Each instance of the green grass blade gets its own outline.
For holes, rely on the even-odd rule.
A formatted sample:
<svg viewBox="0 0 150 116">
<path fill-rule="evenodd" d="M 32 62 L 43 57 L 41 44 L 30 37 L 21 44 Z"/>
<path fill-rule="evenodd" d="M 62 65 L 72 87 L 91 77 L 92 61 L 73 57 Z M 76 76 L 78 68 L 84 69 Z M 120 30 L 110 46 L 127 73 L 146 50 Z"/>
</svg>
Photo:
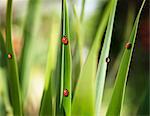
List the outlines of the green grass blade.
<svg viewBox="0 0 150 116">
<path fill-rule="evenodd" d="M 99 50 L 101 46 L 101 43 L 103 35 L 104 34 L 108 19 L 110 11 L 110 7 L 109 9 L 110 3 L 105 10 L 104 13 L 103 17 L 100 22 L 98 30 L 96 36 L 94 40 L 95 40 L 92 46 L 92 47 L 91 51 L 90 51 L 87 59 L 80 74 L 78 82 L 76 87 L 74 96 L 72 106 L 72 115 L 74 116 L 79 115 L 83 115 L 94 116 L 95 112 L 95 80 L 97 65 L 97 58 Z"/>
<path fill-rule="evenodd" d="M 3 71 L 4 68 L 4 70 L 7 69 L 7 65 L 6 54 L 6 48 L 3 36 L 2 35 L 0 31 L 0 82 L 1 80 L 0 86 L 1 84 L 0 89 L 2 88 L 2 97 L 5 109 L 6 110 L 8 110 L 6 111 L 13 113 L 11 112 L 12 110 L 10 103 L 8 92 L 7 79 L 5 75 L 6 75 L 6 71 Z"/>
<path fill-rule="evenodd" d="M 34 38 L 37 30 L 38 24 L 38 20 L 40 19 L 39 17 L 39 13 L 38 9 L 39 11 L 40 1 L 42 0 L 29 0 L 27 11 L 27 15 L 25 21 L 24 27 L 23 30 L 23 44 L 24 42 L 23 46 L 20 60 L 20 68 L 19 75 L 20 81 L 22 92 L 23 100 L 26 97 L 28 86 L 30 80 L 29 76 L 31 64 L 32 62 L 32 58 L 31 56 L 32 52 L 31 48 L 33 41 Z"/>
<path fill-rule="evenodd" d="M 125 43 L 128 39 L 130 35 L 130 33 L 132 29 L 134 23 L 135 17 L 135 12 L 136 8 L 135 10 L 135 4 L 131 4 L 129 3 L 128 9 L 127 13 L 128 11 L 127 16 L 127 18 L 125 24 L 125 28 L 123 32 L 123 37 L 122 35 L 123 38 L 121 44 L 120 42 L 120 46 L 124 45 Z M 114 70 L 110 70 L 110 71 L 107 76 L 109 78 L 114 79 L 110 77 L 115 77 L 117 73 L 120 62 L 120 60 L 123 54 L 124 50 L 124 48 L 121 48 L 117 56 L 116 58 L 115 56 L 115 60 L 111 69 L 112 69 Z"/>
<path fill-rule="evenodd" d="M 61 57 L 60 62 L 61 66 L 60 64 L 60 74 L 61 72 L 60 77 L 60 94 L 59 94 L 60 96 L 59 105 L 61 109 L 63 97 L 63 90 L 64 80 L 63 82 L 64 76 L 64 70 L 63 72 L 64 68 L 63 70 L 64 66 L 64 48 L 62 43 L 61 42 L 60 40 L 61 45 L 60 43 L 61 46 L 60 51 L 60 55 L 61 53 L 60 57 Z M 65 28 L 64 23 L 65 25 L 64 21 L 65 19 L 64 15 L 65 17 L 64 12 L 65 12 L 64 5 L 64 1 L 62 0 L 62 4 L 61 15 L 61 37 L 62 39 L 63 35 L 65 35 L 64 31 L 63 31 Z"/>
<path fill-rule="evenodd" d="M 5 65 L 6 67 L 6 62 L 7 62 L 5 57 L 6 53 L 6 48 L 5 44 L 4 39 L 1 32 L 0 33 L 0 66 L 4 67 Z"/>
<path fill-rule="evenodd" d="M 90 51 L 95 51 L 98 56 L 99 48 L 100 50 L 101 46 L 102 38 L 104 34 L 108 21 L 110 13 L 110 9 L 112 6 L 112 0 L 110 0 L 110 1 L 104 11 L 102 18 L 100 22 L 99 27 L 96 34 L 93 45 L 92 46 L 92 50 Z"/>
<path fill-rule="evenodd" d="M 81 11 L 80 20 L 82 23 L 84 15 L 85 4 L 85 0 L 82 0 L 82 7 Z"/>
<path fill-rule="evenodd" d="M 102 99 L 104 88 L 106 74 L 107 66 L 106 58 L 109 56 L 109 52 L 111 43 L 111 38 L 113 29 L 113 25 L 114 21 L 116 8 L 117 4 L 117 0 L 113 0 L 109 2 L 113 2 L 111 4 L 111 10 L 109 18 L 109 20 L 106 32 L 104 43 L 101 54 L 99 63 L 98 68 L 97 76 L 96 79 L 97 79 L 96 82 L 96 107 L 97 105 L 96 110 L 96 115 L 99 115 L 100 111 L 100 110 Z"/>
<path fill-rule="evenodd" d="M 75 20 L 79 20 L 78 17 L 77 12 L 75 6 L 73 2 L 73 0 L 70 0 L 71 7 L 73 11 L 74 17 L 77 19 Z"/>
<path fill-rule="evenodd" d="M 66 116 L 70 116 L 71 114 L 71 96 L 72 98 L 71 82 L 72 66 L 71 67 L 72 63 L 71 56 L 70 41 L 69 26 L 68 8 L 67 5 L 67 1 L 65 0 L 63 0 L 62 3 L 62 21 L 63 19 L 62 26 L 62 37 L 65 36 L 68 38 L 68 43 L 69 44 L 65 45 L 62 43 L 62 57 L 61 74 L 61 90 L 62 102 L 63 106 Z M 63 92 L 66 88 L 69 92 L 69 96 L 68 97 L 64 97 L 63 94 Z"/>
<path fill-rule="evenodd" d="M 81 20 L 79 20 L 79 17 L 77 15 L 76 9 L 74 4 L 72 0 L 70 0 L 71 4 L 71 8 L 72 8 L 75 19 L 75 28 L 77 41 L 79 53 L 80 61 L 80 66 L 81 68 L 83 63 L 82 52 L 83 54 L 84 40 L 83 42 L 84 38 L 83 40 L 83 34 L 81 33 L 82 29 L 82 25 L 81 27 L 82 23 L 81 25 Z"/>
<path fill-rule="evenodd" d="M 94 108 L 95 98 L 94 100 L 95 96 L 95 89 L 94 78 L 96 74 L 96 57 L 94 54 L 93 57 L 89 57 L 87 60 L 87 61 L 83 67 L 83 68 L 80 74 L 78 82 L 76 87 L 74 96 L 72 106 L 72 114 L 73 116 L 82 115 L 94 116 L 94 112 L 95 112 L 94 110 L 95 106 Z"/>
<path fill-rule="evenodd" d="M 112 96 L 107 112 L 107 116 L 114 115 L 120 115 L 121 110 L 124 98 L 126 84 L 129 68 L 131 61 L 133 51 L 136 37 L 136 35 L 138 27 L 139 20 L 141 12 L 145 2 L 145 0 L 144 0 L 141 7 L 136 19 L 130 36 L 129 41 L 132 45 L 131 49 L 125 49 L 121 62 L 118 72 L 114 88 Z"/>
<path fill-rule="evenodd" d="M 12 115 L 13 115 L 12 108 L 10 102 L 8 91 L 8 87 L 7 83 L 6 72 L 5 68 L 1 68 L 0 66 L 0 97 L 2 98 L 5 114 L 7 112 L 8 113 Z"/>
<path fill-rule="evenodd" d="M 57 27 L 58 27 L 56 23 L 54 22 L 51 27 L 52 27 L 51 36 L 49 47 L 47 62 L 46 71 L 45 80 L 46 78 L 45 82 L 45 86 L 42 99 L 41 104 L 40 112 L 40 116 L 51 115 L 55 115 L 56 111 L 55 107 L 56 109 L 56 107 L 54 102 L 53 104 L 53 99 L 55 103 L 56 102 L 55 99 L 56 101 L 56 88 L 54 84 L 55 83 L 55 79 L 53 79 L 54 71 L 56 67 L 57 56 L 58 40 L 57 38 L 56 40 L 58 34 L 55 32 L 58 32 Z"/>
<path fill-rule="evenodd" d="M 8 65 L 8 84 L 10 91 L 10 97 L 13 109 L 14 116 L 15 115 L 23 116 L 22 115 L 22 110 L 21 97 L 19 83 L 19 79 L 17 66 L 16 59 L 13 49 L 12 42 L 12 34 L 11 36 L 12 32 L 11 30 L 12 26 L 11 28 L 12 12 L 12 0 L 8 0 L 7 6 L 6 23 L 6 49 L 8 54 L 9 52 L 12 56 L 12 59 L 7 59 Z"/>
<path fill-rule="evenodd" d="M 56 69 L 54 73 L 55 82 L 56 86 L 55 88 L 57 89 L 56 92 L 57 90 L 56 97 L 56 115 L 59 115 L 57 116 L 64 114 L 64 111 L 62 107 L 61 108 L 62 102 L 63 93 L 60 92 L 63 91 L 63 84 L 61 82 L 61 67 L 62 55 L 61 57 L 62 54 L 61 39 L 57 40 L 59 41 L 58 44 L 59 47 L 58 48 L 57 58 Z M 62 87 L 62 91 L 61 89 Z"/>
</svg>

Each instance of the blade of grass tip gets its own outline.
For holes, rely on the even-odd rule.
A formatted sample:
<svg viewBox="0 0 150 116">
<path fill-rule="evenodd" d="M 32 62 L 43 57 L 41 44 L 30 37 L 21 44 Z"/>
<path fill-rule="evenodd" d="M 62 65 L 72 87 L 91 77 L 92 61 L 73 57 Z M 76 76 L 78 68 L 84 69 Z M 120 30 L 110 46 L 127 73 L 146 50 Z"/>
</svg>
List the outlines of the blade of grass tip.
<svg viewBox="0 0 150 116">
<path fill-rule="evenodd" d="M 98 30 L 92 46 L 92 48 L 89 53 L 88 57 L 85 63 L 81 72 L 80 73 L 79 79 L 76 87 L 74 96 L 72 106 L 72 115 L 74 116 L 79 115 L 83 115 L 94 116 L 95 112 L 95 80 L 97 64 L 97 58 L 99 50 L 101 46 L 101 43 L 103 35 L 105 31 L 106 26 L 107 24 L 110 11 L 110 4 L 109 4 L 104 11 L 104 13 L 100 22 Z M 86 84 L 87 86 L 84 85 Z"/>
<path fill-rule="evenodd" d="M 82 0 L 82 7 L 81 11 L 80 20 L 82 23 L 84 15 L 85 4 L 85 0 Z"/>
<path fill-rule="evenodd" d="M 136 37 L 140 15 L 145 2 L 145 0 L 144 0 L 138 14 L 133 27 L 129 40 L 129 43 L 132 45 L 131 48 L 126 48 L 123 55 L 119 69 L 117 75 L 112 96 L 110 103 L 108 107 L 107 114 L 107 116 L 114 115 L 120 115 L 121 110 L 124 98 L 125 92 L 126 83 L 128 74 L 131 61 L 133 51 Z"/>
<path fill-rule="evenodd" d="M 80 67 L 82 67 L 83 62 L 82 58 L 83 60 L 82 56 L 84 43 L 83 40 L 83 36 L 81 32 L 82 28 L 81 27 L 81 20 L 80 22 L 78 15 L 77 17 L 77 13 L 76 10 L 75 5 L 74 5 L 72 0 L 70 0 L 72 11 L 73 9 L 73 13 L 75 17 L 76 30 L 75 28 L 77 36 L 77 40 L 79 51 L 80 63 Z"/>
<path fill-rule="evenodd" d="M 76 80 L 78 80 L 79 75 L 81 68 L 82 67 L 84 62 L 83 61 L 83 53 L 84 43 L 83 41 L 84 39 L 82 31 L 83 28 L 82 27 L 81 20 L 80 22 L 78 15 L 77 17 L 77 13 L 76 10 L 75 5 L 72 0 L 70 0 L 71 6 L 71 8 L 73 12 L 74 18 L 73 23 L 75 27 L 75 41 L 78 41 L 76 42 L 75 42 L 76 50 L 74 54 L 75 54 L 74 58 L 72 59 L 77 59 L 72 61 L 74 61 L 73 64 L 75 61 L 76 66 L 74 68 L 73 66 L 73 70 L 75 68 L 78 70 L 74 70 L 72 78 L 72 90 L 74 93 L 74 89 L 76 86 Z"/>
<path fill-rule="evenodd" d="M 21 98 L 19 82 L 18 70 L 17 66 L 16 59 L 13 49 L 12 42 L 12 33 L 11 28 L 12 28 L 11 24 L 12 20 L 12 0 L 8 0 L 7 4 L 6 25 L 6 47 L 7 53 L 11 56 L 7 59 L 8 65 L 8 84 L 10 91 L 10 97 L 13 109 L 13 114 L 16 115 L 22 116 L 22 107 Z"/>
<path fill-rule="evenodd" d="M 73 0 L 70 0 L 71 5 L 73 12 L 74 15 L 77 20 L 78 18 L 78 17 L 75 6 L 73 2 Z"/>
<path fill-rule="evenodd" d="M 70 116 L 71 114 L 71 96 L 72 98 L 71 82 L 72 66 L 71 54 L 70 43 L 69 25 L 68 9 L 67 5 L 67 1 L 65 0 L 61 1 L 63 2 L 63 12 L 62 10 L 63 16 L 63 21 L 62 28 L 63 38 L 67 39 L 67 43 L 63 42 L 63 39 L 62 42 L 62 58 L 61 75 L 63 77 L 61 77 L 63 84 L 63 91 L 60 92 L 64 93 L 64 95 L 62 101 L 63 106 L 66 116 Z M 65 95 L 65 91 L 66 93 L 68 95 Z"/>
<path fill-rule="evenodd" d="M 49 44 L 49 48 L 47 62 L 46 71 L 45 80 L 46 78 L 45 83 L 45 85 L 42 99 L 41 104 L 40 112 L 40 116 L 51 115 L 55 116 L 56 111 L 55 107 L 56 109 L 55 103 L 54 103 L 56 99 L 56 89 L 55 85 L 56 87 L 55 83 L 54 85 L 56 77 L 55 76 L 55 80 L 53 76 L 55 68 L 56 68 L 57 54 L 58 43 L 58 39 L 56 39 L 58 35 L 57 32 L 58 32 L 58 28 L 57 23 L 56 24 L 54 20 L 53 21 L 52 26 L 50 27 L 52 27 L 50 43 Z"/>
<path fill-rule="evenodd" d="M 40 12 L 39 14 L 39 8 L 41 1 L 42 0 L 29 0 L 27 11 L 27 15 L 26 17 L 24 26 L 23 31 L 23 45 L 20 61 L 20 67 L 19 76 L 22 92 L 23 99 L 26 98 L 27 91 L 29 82 L 30 80 L 29 76 L 31 67 L 32 59 L 32 50 L 31 50 L 34 37 L 35 37 L 38 27 L 38 23 L 40 19 L 39 16 Z"/>
<path fill-rule="evenodd" d="M 116 8 L 117 4 L 117 0 L 113 0 L 109 2 L 112 2 L 110 9 L 111 7 L 110 17 L 109 15 L 109 20 L 107 28 L 105 37 L 104 42 L 101 53 L 100 60 L 98 66 L 98 68 L 96 80 L 96 107 L 97 105 L 96 110 L 96 115 L 98 116 L 100 114 L 100 110 L 102 99 L 104 88 L 106 74 L 107 68 L 107 64 L 106 59 L 109 55 L 110 46 L 111 44 L 111 40 L 113 28 L 114 21 Z"/>
</svg>

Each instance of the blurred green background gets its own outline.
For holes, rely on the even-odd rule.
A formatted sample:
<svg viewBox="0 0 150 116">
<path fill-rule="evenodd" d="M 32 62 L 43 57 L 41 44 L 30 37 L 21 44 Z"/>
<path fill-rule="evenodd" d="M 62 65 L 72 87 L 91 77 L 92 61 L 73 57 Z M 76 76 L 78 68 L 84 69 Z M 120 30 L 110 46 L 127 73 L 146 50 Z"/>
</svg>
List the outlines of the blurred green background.
<svg viewBox="0 0 150 116">
<path fill-rule="evenodd" d="M 58 37 L 54 39 L 60 39 L 61 11 L 61 0 L 41 0 L 38 10 L 36 27 L 33 38 L 31 43 L 29 59 L 31 63 L 29 70 L 29 72 L 26 76 L 31 78 L 29 85 L 27 98 L 25 102 L 25 114 L 29 116 L 38 115 L 39 107 L 42 95 L 44 84 L 44 80 L 46 64 L 49 44 L 49 40 L 51 39 L 51 33 L 53 32 L 53 28 L 55 28 L 55 33 Z M 149 1 L 147 0 L 141 16 L 136 42 L 131 65 L 129 74 L 128 79 L 126 92 L 125 97 L 124 107 L 122 113 L 123 116 L 133 116 L 137 114 L 149 113 L 149 49 L 150 40 L 149 35 Z M 110 98 L 116 75 L 121 58 L 123 50 L 122 46 L 124 46 L 128 39 L 136 16 L 140 6 L 141 2 L 140 0 L 119 0 L 118 2 L 115 19 L 113 33 L 110 55 L 110 62 L 108 68 L 103 102 L 102 113 L 106 111 Z M 85 4 L 84 17 L 82 22 L 81 27 L 82 38 L 84 42 L 83 54 L 83 61 L 85 61 L 89 50 L 91 46 L 97 30 L 104 9 L 107 3 L 107 0 L 86 0 Z M 14 48 L 17 58 L 18 64 L 20 60 L 21 51 L 23 44 L 23 31 L 22 31 L 25 24 L 25 19 L 27 11 L 28 0 L 14 0 L 13 3 L 13 44 Z M 73 79 L 76 83 L 80 71 L 78 67 L 79 63 L 79 58 L 76 50 L 77 46 L 76 24 L 72 9 L 69 3 L 69 16 L 70 20 L 71 40 L 71 44 L 73 63 Z M 11 115 L 11 109 L 9 105 L 6 101 L 3 93 L 7 87 L 5 83 L 6 77 L 5 72 L 7 73 L 3 65 L 4 61 L 2 59 L 3 55 L 0 49 L 0 65 L 1 63 L 0 72 L 0 116 L 3 115 L 3 111 L 5 111 Z M 6 11 L 6 0 L 0 0 L 0 29 L 5 39 Z M 80 16 L 81 6 L 81 1 L 74 0 L 73 2 L 76 7 L 78 16 Z M 55 27 L 51 25 L 55 24 Z"/>
</svg>

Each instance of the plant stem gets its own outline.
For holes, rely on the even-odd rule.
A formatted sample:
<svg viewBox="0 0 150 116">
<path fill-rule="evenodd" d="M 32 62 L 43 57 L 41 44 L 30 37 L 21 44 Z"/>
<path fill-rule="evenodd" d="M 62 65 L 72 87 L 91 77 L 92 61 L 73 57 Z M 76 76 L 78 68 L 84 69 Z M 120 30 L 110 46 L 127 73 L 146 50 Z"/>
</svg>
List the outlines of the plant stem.
<svg viewBox="0 0 150 116">
<path fill-rule="evenodd" d="M 8 65 L 8 84 L 10 91 L 10 99 L 12 104 L 13 110 L 14 115 L 17 115 L 22 116 L 22 108 L 21 97 L 20 90 L 19 81 L 18 70 L 17 66 L 16 59 L 13 49 L 12 40 L 12 32 L 11 30 L 12 26 L 11 28 L 12 18 L 12 0 L 8 0 L 7 5 L 6 23 L 6 49 L 8 54 L 9 52 L 12 56 L 12 59 L 7 59 Z"/>
</svg>

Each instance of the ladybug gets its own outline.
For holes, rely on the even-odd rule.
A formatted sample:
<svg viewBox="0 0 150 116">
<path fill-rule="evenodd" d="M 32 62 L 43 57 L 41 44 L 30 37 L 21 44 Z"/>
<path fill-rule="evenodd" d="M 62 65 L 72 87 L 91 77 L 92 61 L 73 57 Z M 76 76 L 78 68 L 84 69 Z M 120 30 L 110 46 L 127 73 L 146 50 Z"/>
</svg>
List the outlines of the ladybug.
<svg viewBox="0 0 150 116">
<path fill-rule="evenodd" d="M 125 48 L 127 49 L 131 49 L 132 45 L 132 44 L 128 42 L 127 44 L 126 42 Z"/>
<path fill-rule="evenodd" d="M 68 43 L 68 40 L 66 36 L 65 35 L 62 39 L 62 43 L 65 45 L 69 44 Z"/>
<path fill-rule="evenodd" d="M 108 63 L 110 62 L 110 58 L 108 56 L 106 59 L 107 64 Z"/>
<path fill-rule="evenodd" d="M 8 59 L 12 59 L 12 54 L 8 53 L 10 54 L 7 55 Z"/>
<path fill-rule="evenodd" d="M 65 97 L 68 97 L 69 96 L 69 92 L 66 88 L 63 93 Z"/>
</svg>

